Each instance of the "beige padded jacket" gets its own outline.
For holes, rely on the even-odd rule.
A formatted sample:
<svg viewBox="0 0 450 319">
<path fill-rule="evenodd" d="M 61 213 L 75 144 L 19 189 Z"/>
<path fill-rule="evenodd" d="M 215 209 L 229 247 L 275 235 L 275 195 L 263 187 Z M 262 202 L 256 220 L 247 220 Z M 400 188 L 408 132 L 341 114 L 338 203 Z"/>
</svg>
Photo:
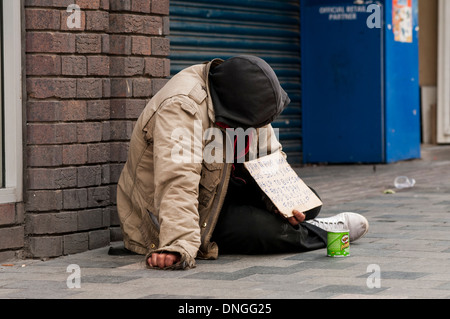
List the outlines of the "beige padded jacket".
<svg viewBox="0 0 450 319">
<path fill-rule="evenodd" d="M 215 124 L 214 111 L 208 88 L 208 76 L 211 65 L 224 62 L 217 59 L 208 63 L 195 65 L 184 70 L 175 76 L 150 100 L 137 121 L 130 141 L 128 159 L 121 174 L 117 190 L 117 205 L 125 247 L 130 250 L 147 256 L 155 252 L 175 252 L 181 254 L 181 261 L 170 268 L 179 269 L 195 267 L 195 258 L 214 259 L 218 258 L 218 246 L 210 240 L 225 198 L 232 166 L 224 161 L 210 163 L 204 160 L 202 151 L 213 141 L 205 139 L 205 132 L 211 128 L 220 129 Z M 261 145 L 270 153 L 281 148 L 270 125 L 269 125 Z M 192 150 L 185 154 L 182 150 Z M 256 138 L 251 143 L 258 143 Z"/>
</svg>

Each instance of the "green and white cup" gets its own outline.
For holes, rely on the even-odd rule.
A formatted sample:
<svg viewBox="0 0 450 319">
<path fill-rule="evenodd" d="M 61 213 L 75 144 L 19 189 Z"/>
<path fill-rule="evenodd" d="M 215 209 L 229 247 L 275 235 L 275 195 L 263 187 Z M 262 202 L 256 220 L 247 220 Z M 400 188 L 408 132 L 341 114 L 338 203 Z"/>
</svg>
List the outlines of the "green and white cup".
<svg viewBox="0 0 450 319">
<path fill-rule="evenodd" d="M 350 256 L 350 239 L 348 230 L 337 230 L 335 231 L 328 232 L 327 237 L 327 256 L 332 257 L 346 257 Z"/>
</svg>

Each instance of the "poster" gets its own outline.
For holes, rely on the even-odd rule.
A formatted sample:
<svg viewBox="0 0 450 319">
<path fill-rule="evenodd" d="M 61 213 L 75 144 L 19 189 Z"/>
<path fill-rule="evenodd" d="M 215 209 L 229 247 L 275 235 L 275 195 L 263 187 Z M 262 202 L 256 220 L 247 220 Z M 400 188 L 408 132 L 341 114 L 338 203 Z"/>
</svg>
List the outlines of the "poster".
<svg viewBox="0 0 450 319">
<path fill-rule="evenodd" d="M 244 163 L 246 168 L 260 187 L 271 200 L 278 209 L 281 214 L 288 218 L 293 216 L 293 210 L 297 210 L 300 212 L 305 212 L 322 205 L 321 201 L 299 177 L 286 160 L 280 151 L 276 153 L 251 161 Z"/>
<path fill-rule="evenodd" d="M 398 42 L 409 43 L 413 43 L 413 21 L 412 0 L 393 0 L 393 14 L 392 12 L 393 20 L 393 25 L 394 39 Z"/>
</svg>

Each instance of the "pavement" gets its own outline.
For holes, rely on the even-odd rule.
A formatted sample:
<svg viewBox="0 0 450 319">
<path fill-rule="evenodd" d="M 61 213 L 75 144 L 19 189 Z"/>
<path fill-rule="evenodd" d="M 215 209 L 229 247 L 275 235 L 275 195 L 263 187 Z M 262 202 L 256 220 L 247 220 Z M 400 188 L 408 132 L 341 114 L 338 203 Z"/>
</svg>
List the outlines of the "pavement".
<svg viewBox="0 0 450 319">
<path fill-rule="evenodd" d="M 450 146 L 428 146 L 423 148 L 423 158 L 386 165 L 313 165 L 295 168 L 303 180 L 318 191 L 324 203 L 321 217 L 331 216 L 337 213 L 349 211 L 362 214 L 369 220 L 370 230 L 366 236 L 350 246 L 351 257 L 341 258 L 327 258 L 325 249 L 304 253 L 257 256 L 223 255 L 216 261 L 198 261 L 196 268 L 184 271 L 172 271 L 150 270 L 145 268 L 142 256 L 108 256 L 108 247 L 49 260 L 10 260 L 0 265 L 0 299 L 152 299 L 197 300 L 240 299 L 244 300 L 337 299 L 450 299 Z M 404 175 L 416 179 L 414 188 L 399 190 L 393 184 L 395 177 Z M 111 245 L 119 248 L 123 244 L 118 242 Z"/>
</svg>

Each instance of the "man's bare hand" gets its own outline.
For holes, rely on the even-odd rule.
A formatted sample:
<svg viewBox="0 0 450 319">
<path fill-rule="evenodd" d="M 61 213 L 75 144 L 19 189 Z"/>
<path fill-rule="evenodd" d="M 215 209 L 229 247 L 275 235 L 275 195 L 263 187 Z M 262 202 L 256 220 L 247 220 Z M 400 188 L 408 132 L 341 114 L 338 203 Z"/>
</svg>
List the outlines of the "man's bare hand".
<svg viewBox="0 0 450 319">
<path fill-rule="evenodd" d="M 180 261 L 181 257 L 179 254 L 175 253 L 153 253 L 148 259 L 148 264 L 152 267 L 158 267 L 162 269 L 172 266 Z"/>
<path fill-rule="evenodd" d="M 292 226 L 296 226 L 305 221 L 306 217 L 304 214 L 296 210 L 293 211 L 293 216 L 288 218 L 285 218 L 276 208 L 275 212 L 287 220 Z"/>
<path fill-rule="evenodd" d="M 294 216 L 288 218 L 289 223 L 293 226 L 296 226 L 305 221 L 305 217 L 306 218 L 304 214 L 296 210 L 294 210 L 293 213 Z"/>
</svg>

